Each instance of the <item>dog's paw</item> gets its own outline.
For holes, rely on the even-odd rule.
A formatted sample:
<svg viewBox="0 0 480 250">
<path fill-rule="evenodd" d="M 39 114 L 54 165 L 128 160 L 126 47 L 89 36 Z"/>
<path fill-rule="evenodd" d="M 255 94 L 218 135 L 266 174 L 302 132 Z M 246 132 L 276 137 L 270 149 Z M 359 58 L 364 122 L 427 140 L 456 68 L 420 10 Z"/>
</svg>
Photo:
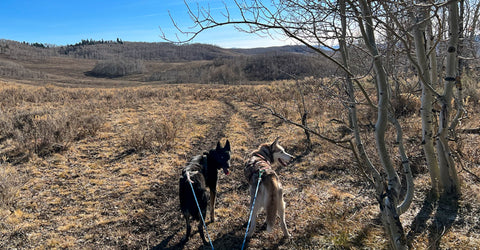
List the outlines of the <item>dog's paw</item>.
<svg viewBox="0 0 480 250">
<path fill-rule="evenodd" d="M 214 216 L 210 218 L 210 223 L 216 222 L 215 221 L 215 217 Z"/>
</svg>

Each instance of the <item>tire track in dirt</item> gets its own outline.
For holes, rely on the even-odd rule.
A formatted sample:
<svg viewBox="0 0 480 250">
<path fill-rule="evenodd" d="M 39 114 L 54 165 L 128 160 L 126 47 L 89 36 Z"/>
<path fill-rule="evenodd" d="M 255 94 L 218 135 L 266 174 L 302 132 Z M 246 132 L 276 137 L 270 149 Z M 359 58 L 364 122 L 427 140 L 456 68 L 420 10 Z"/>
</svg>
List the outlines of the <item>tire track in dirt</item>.
<svg viewBox="0 0 480 250">
<path fill-rule="evenodd" d="M 192 156 L 197 154 L 215 147 L 217 141 L 223 138 L 226 138 L 226 128 L 230 121 L 233 115 L 237 114 L 248 123 L 248 131 L 251 135 L 247 141 L 247 147 L 252 150 L 262 143 L 264 143 L 265 135 L 263 128 L 263 124 L 267 122 L 259 117 L 268 116 L 264 112 L 253 107 L 248 107 L 248 109 L 253 109 L 259 112 L 252 113 L 248 110 L 240 110 L 233 101 L 226 97 L 218 100 L 226 107 L 226 110 L 213 121 L 213 125 L 205 134 L 207 135 L 203 138 L 209 138 L 206 140 L 199 140 L 192 142 L 193 146 L 189 153 Z"/>
<path fill-rule="evenodd" d="M 215 120 L 210 122 L 214 125 L 206 132 L 203 140 L 199 139 L 195 140 L 192 144 L 193 146 L 191 150 L 187 154 L 190 158 L 196 155 L 200 154 L 205 151 L 207 151 L 215 147 L 218 141 L 225 137 L 225 129 L 231 118 L 233 114 L 237 112 L 235 106 L 225 99 L 221 99 L 221 104 L 226 107 L 225 111 L 218 115 Z"/>
<path fill-rule="evenodd" d="M 265 134 L 263 129 L 263 125 L 265 121 L 259 119 L 261 113 L 257 113 L 253 115 L 251 113 L 247 114 L 246 112 L 240 112 L 242 118 L 248 122 L 250 129 L 253 133 L 251 133 L 255 136 L 250 137 L 250 142 L 248 146 L 253 150 L 259 146 L 260 144 L 264 142 Z"/>
</svg>

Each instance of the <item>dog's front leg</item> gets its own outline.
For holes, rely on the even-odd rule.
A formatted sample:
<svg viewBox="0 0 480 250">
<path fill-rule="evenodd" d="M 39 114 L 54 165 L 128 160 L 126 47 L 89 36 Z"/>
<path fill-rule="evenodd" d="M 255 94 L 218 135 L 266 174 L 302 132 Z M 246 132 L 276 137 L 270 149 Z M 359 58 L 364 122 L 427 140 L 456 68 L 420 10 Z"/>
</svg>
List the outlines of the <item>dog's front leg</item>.
<svg viewBox="0 0 480 250">
<path fill-rule="evenodd" d="M 215 220 L 215 212 L 216 194 L 216 188 L 212 188 L 214 189 L 210 189 L 210 218 L 211 222 L 214 222 Z"/>
<path fill-rule="evenodd" d="M 184 215 L 186 222 L 186 235 L 181 239 L 182 240 L 180 241 L 185 243 L 189 239 L 191 232 L 191 228 L 189 215 Z"/>
<path fill-rule="evenodd" d="M 201 238 L 204 244 L 207 245 L 208 243 L 208 242 L 205 238 L 203 224 L 201 220 L 198 225 L 198 230 Z"/>
</svg>

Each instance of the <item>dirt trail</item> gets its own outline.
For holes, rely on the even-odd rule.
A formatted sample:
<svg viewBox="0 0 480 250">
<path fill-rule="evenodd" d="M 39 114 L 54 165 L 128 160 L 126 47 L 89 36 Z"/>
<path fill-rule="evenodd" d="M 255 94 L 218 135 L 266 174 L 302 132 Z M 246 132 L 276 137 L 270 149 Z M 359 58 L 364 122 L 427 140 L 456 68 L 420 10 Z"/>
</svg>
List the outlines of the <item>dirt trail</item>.
<svg viewBox="0 0 480 250">
<path fill-rule="evenodd" d="M 261 118 L 264 114 L 260 112 L 252 114 L 247 106 L 223 98 L 222 103 L 225 107 L 224 112 L 218 114 L 204 139 L 195 141 L 190 155 L 197 154 L 214 147 L 219 139 L 225 138 L 229 139 L 234 150 L 231 163 L 231 172 L 230 176 L 219 175 L 218 193 L 216 209 L 217 222 L 209 224 L 210 218 L 207 218 L 208 229 L 215 247 L 220 249 L 239 248 L 242 242 L 248 213 L 248 185 L 243 179 L 243 165 L 246 154 L 258 146 L 264 139 L 263 122 Z M 171 209 L 162 209 L 166 217 L 163 221 L 169 223 L 159 235 L 162 241 L 156 245 L 156 249 L 208 249 L 210 246 L 204 246 L 196 230 L 194 230 L 191 239 L 184 245 L 180 244 L 180 239 L 183 235 L 185 228 L 183 219 L 178 211 L 178 204 L 167 203 L 175 206 Z M 176 189 L 177 185 L 176 181 L 155 187 L 156 196 L 161 197 L 163 192 L 164 197 L 155 202 L 163 204 L 169 201 L 178 199 Z M 239 140 L 231 133 L 236 133 L 240 130 L 244 131 Z M 165 187 L 169 190 L 169 195 L 165 198 Z M 240 139 L 246 141 L 240 143 Z M 231 216 L 232 211 L 236 212 Z"/>
<path fill-rule="evenodd" d="M 154 249 L 177 249 L 190 248 L 194 246 L 203 246 L 194 225 L 193 235 L 187 245 L 181 245 L 180 240 L 185 232 L 185 227 L 183 218 L 178 208 L 178 190 L 177 184 L 179 173 L 173 179 L 163 185 L 152 185 L 151 191 L 159 198 L 152 203 L 163 204 L 167 206 L 163 206 L 155 213 L 163 215 L 159 222 L 162 223 L 168 222 L 168 225 L 161 225 L 162 230 L 156 233 L 162 241 L 155 246 Z M 226 136 L 225 131 L 226 127 L 229 123 L 231 118 L 237 111 L 235 107 L 230 103 L 222 100 L 221 104 L 224 108 L 223 112 L 217 114 L 214 120 L 209 122 L 212 125 L 201 139 L 196 139 L 192 144 L 192 148 L 187 154 L 190 158 L 205 151 L 214 148 L 220 139 L 223 145 Z M 226 177 L 220 174 L 219 177 L 219 186 L 225 187 Z M 220 197 L 224 193 L 219 189 L 217 200 L 217 208 L 222 202 Z M 213 231 L 209 233 L 213 235 Z M 207 222 L 210 220 L 208 217 Z M 218 110 L 222 110 L 220 107 Z"/>
<path fill-rule="evenodd" d="M 203 140 L 197 140 L 192 143 L 192 150 L 187 154 L 193 156 L 199 154 L 210 149 L 214 148 L 219 140 L 225 138 L 225 128 L 230 121 L 233 114 L 237 112 L 234 106 L 225 100 L 220 103 L 225 107 L 225 111 L 219 114 L 215 117 L 214 121 L 211 121 L 212 126 L 205 135 Z"/>
<path fill-rule="evenodd" d="M 105 210 L 104 215 L 119 216 L 118 210 L 124 210 L 141 211 L 116 219 L 112 218 L 111 222 L 89 229 L 92 234 L 103 236 L 98 238 L 86 245 L 94 246 L 99 244 L 125 248 L 144 246 L 154 247 L 158 249 L 168 248 L 172 249 L 183 248 L 179 243 L 185 229 L 184 221 L 178 208 L 178 178 L 182 166 L 171 166 L 172 171 L 159 170 L 151 161 L 162 161 L 161 157 L 169 155 L 138 155 L 128 150 L 119 150 L 119 138 L 111 138 L 97 144 L 103 145 L 101 151 L 111 152 L 107 155 L 99 155 L 100 148 L 93 147 L 89 145 L 79 146 L 78 157 L 89 161 L 94 160 L 103 164 L 102 171 L 109 171 L 111 175 L 111 182 L 129 181 L 133 176 L 144 175 L 143 187 L 126 188 L 122 190 L 106 189 L 102 191 L 104 197 L 116 196 L 115 200 L 130 203 L 126 205 L 112 204 L 104 204 Z M 218 112 L 212 120 L 208 120 L 209 129 L 191 143 L 191 149 L 185 153 L 185 157 L 189 158 L 215 147 L 217 142 L 225 138 L 225 129 L 233 115 L 237 112 L 234 106 L 227 102 L 219 102 Z M 194 236 L 188 246 L 203 246 L 194 229 Z M 124 230 L 130 233 L 123 233 L 124 237 L 112 236 L 108 233 L 114 228 L 118 230 Z M 123 130 L 123 125 L 113 122 L 112 134 L 118 134 Z M 108 120 L 130 120 L 128 113 L 121 113 L 120 117 L 111 116 Z M 226 187 L 227 183 L 225 176 L 220 176 L 219 185 Z M 93 173 L 89 181 L 100 178 Z M 126 168 L 131 168 L 132 173 L 127 173 Z M 131 113 L 137 116 L 141 116 L 136 112 Z M 219 196 L 224 192 L 220 191 Z M 219 203 L 223 202 L 219 199 Z"/>
</svg>

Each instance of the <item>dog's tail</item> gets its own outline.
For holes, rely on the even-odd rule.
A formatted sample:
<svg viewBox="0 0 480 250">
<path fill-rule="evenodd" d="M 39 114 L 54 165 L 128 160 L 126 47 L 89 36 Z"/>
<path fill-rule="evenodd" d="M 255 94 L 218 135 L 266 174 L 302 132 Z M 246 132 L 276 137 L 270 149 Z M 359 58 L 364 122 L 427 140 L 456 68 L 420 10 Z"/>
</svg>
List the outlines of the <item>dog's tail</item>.
<svg viewBox="0 0 480 250">
<path fill-rule="evenodd" d="M 271 232 L 275 223 L 277 212 L 279 208 L 279 204 L 282 200 L 283 191 L 277 176 L 275 175 L 268 175 L 265 181 L 265 185 L 267 185 L 266 189 L 268 193 L 267 197 L 269 199 L 266 203 L 266 212 L 267 232 Z"/>
</svg>

